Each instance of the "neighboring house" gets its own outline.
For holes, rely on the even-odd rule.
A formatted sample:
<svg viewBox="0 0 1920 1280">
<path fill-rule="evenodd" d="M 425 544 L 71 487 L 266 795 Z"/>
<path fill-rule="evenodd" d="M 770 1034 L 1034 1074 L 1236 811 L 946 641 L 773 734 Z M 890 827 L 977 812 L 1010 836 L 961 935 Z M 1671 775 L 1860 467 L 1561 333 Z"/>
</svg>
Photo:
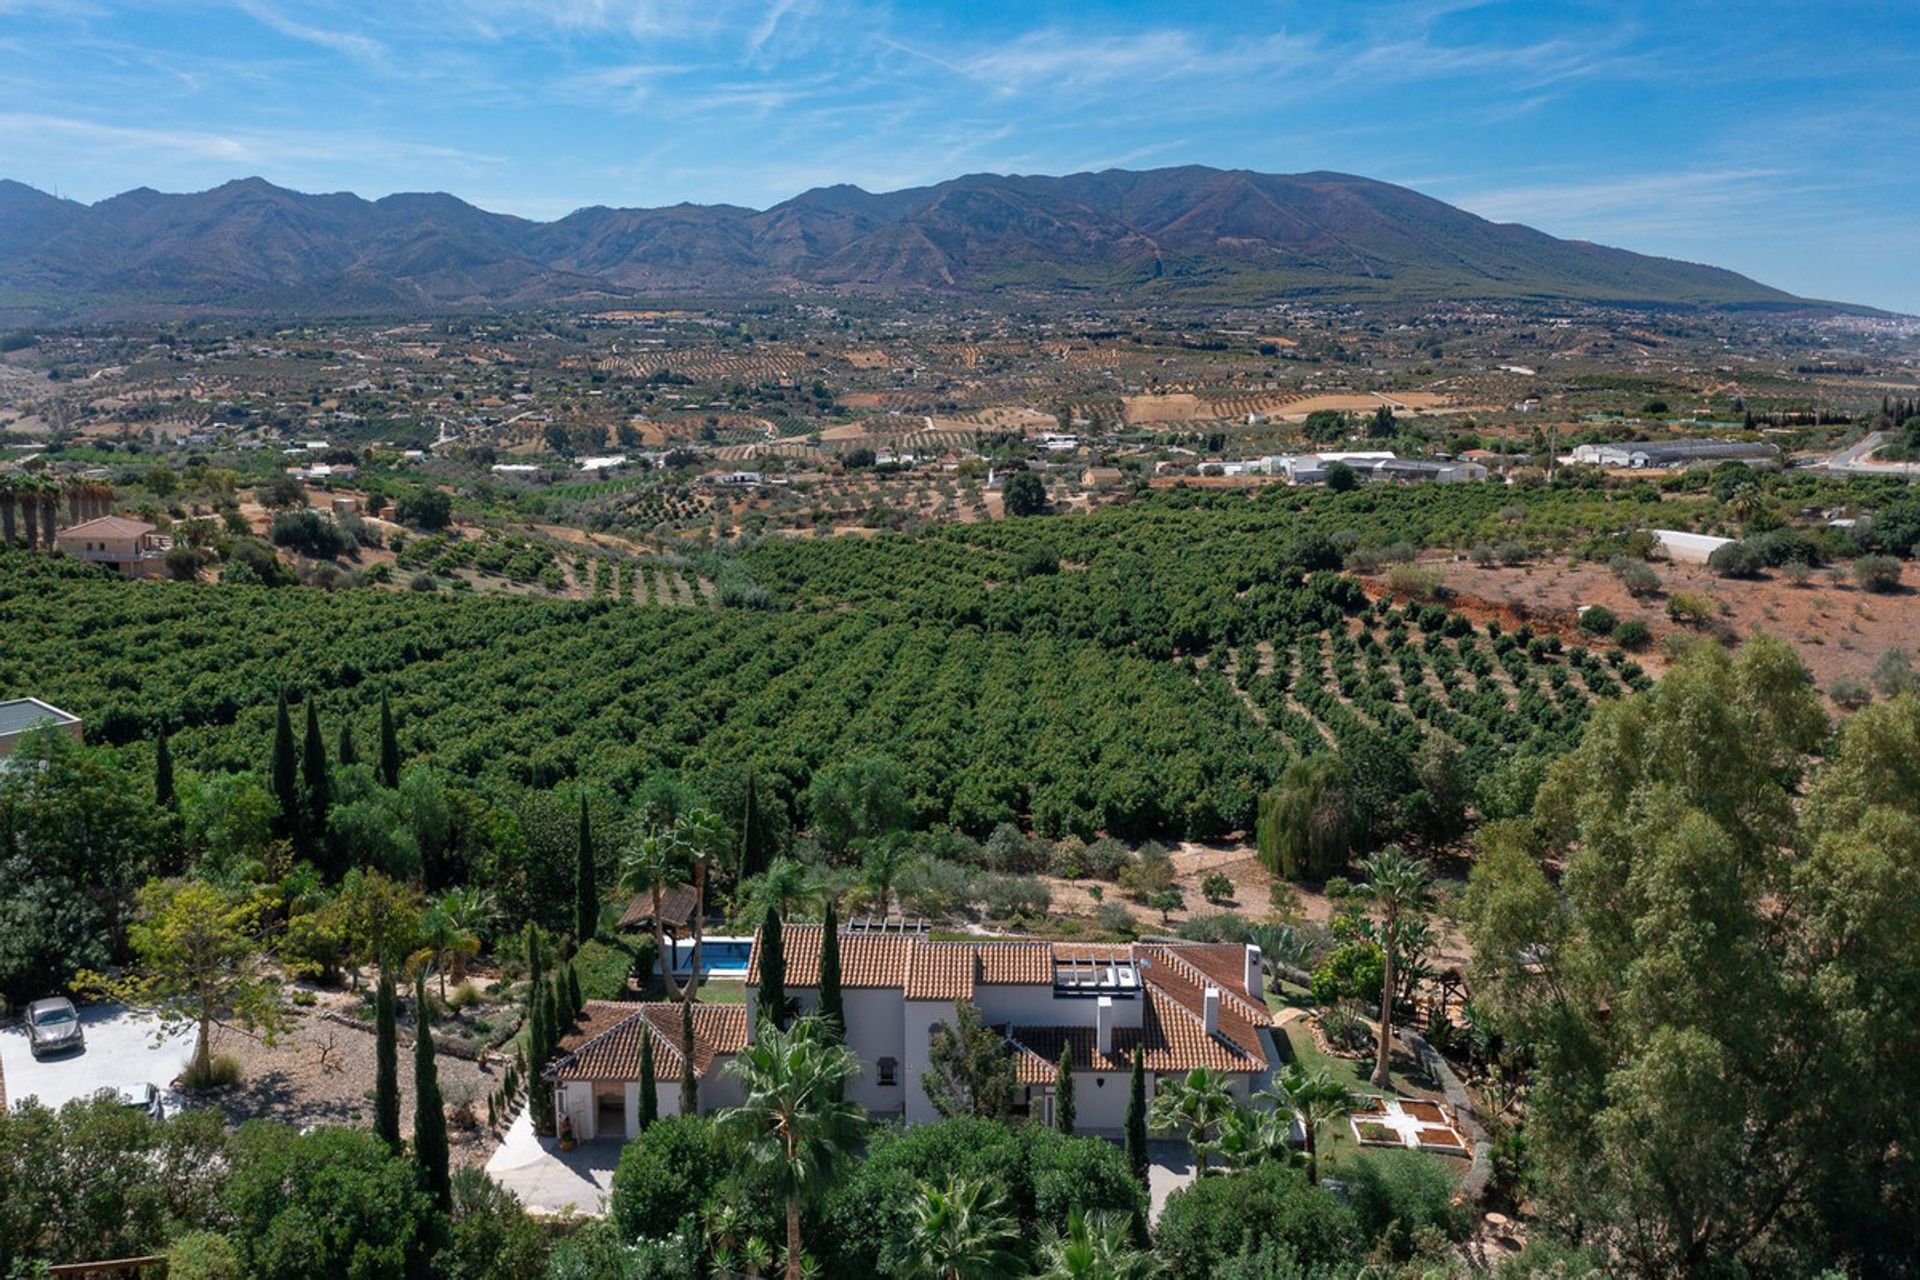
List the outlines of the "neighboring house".
<svg viewBox="0 0 1920 1280">
<path fill-rule="evenodd" d="M 934 941 L 925 935 L 843 931 L 838 942 L 847 1043 L 863 1068 L 845 1095 L 878 1116 L 926 1123 L 938 1115 L 920 1080 L 929 1068 L 933 1028 L 954 1023 L 960 1002 L 977 1005 L 986 1024 L 1005 1037 L 1019 1086 L 1014 1111 L 1039 1121 L 1051 1121 L 1056 1062 L 1064 1045 L 1073 1044 L 1078 1128 L 1085 1133 L 1118 1135 L 1123 1125 L 1132 1052 L 1139 1047 L 1151 1091 L 1158 1078 L 1206 1066 L 1228 1073 L 1233 1094 L 1244 1101 L 1264 1083 L 1277 1061 L 1257 946 L 1179 943 L 1071 944 L 1032 940 Z M 679 1054 L 662 1055 L 662 1036 L 679 1041 L 679 1007 L 659 1003 L 591 1006 L 584 1026 L 561 1041 L 562 1055 L 547 1072 L 559 1085 L 557 1104 L 578 1136 L 631 1132 L 637 1093 L 640 1030 L 653 1026 L 660 1114 L 674 1114 L 678 1105 Z M 703 1112 L 737 1101 L 738 1088 L 715 1069 L 747 1044 L 756 1015 L 761 947 L 756 940 L 746 979 L 745 1006 L 696 1005 L 696 1061 Z M 785 931 L 786 989 L 799 1013 L 818 1010 L 819 926 L 792 926 Z"/>
<path fill-rule="evenodd" d="M 1086 468 L 1081 477 L 1082 488 L 1091 489 L 1107 489 L 1120 486 L 1124 480 L 1124 476 L 1120 469 L 1112 467 L 1096 466 Z"/>
<path fill-rule="evenodd" d="M 54 541 L 58 550 L 76 559 L 113 565 L 126 577 L 158 576 L 163 570 L 165 553 L 172 545 L 171 537 L 156 532 L 153 525 L 116 516 L 105 516 L 58 530 Z"/>
<path fill-rule="evenodd" d="M 0 702 L 0 762 L 7 758 L 26 734 L 43 727 L 51 725 L 77 742 L 83 741 L 83 726 L 79 717 L 35 698 L 29 697 Z"/>
</svg>

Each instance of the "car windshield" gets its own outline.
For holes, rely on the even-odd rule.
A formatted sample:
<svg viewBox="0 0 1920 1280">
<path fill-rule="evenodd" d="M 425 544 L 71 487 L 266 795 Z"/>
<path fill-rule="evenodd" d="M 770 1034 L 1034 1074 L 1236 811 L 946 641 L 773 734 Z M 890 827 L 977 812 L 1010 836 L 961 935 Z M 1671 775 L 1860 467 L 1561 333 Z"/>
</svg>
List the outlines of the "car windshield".
<svg viewBox="0 0 1920 1280">
<path fill-rule="evenodd" d="M 75 1011 L 69 1007 L 61 1007 L 42 1011 L 35 1015 L 34 1021 L 39 1025 L 45 1025 L 72 1022 L 77 1016 Z"/>
</svg>

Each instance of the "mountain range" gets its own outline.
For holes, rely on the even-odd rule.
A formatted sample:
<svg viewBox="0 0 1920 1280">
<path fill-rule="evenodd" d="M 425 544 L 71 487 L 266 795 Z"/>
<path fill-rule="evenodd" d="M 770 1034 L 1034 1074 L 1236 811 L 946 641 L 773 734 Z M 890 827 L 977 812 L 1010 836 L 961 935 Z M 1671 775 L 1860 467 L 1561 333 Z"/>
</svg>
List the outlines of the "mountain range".
<svg viewBox="0 0 1920 1280">
<path fill-rule="evenodd" d="M 372 201 L 350 194 L 303 195 L 252 177 L 191 195 L 137 189 L 87 206 L 0 179 L 0 303 L 44 307 L 162 304 L 261 310 L 376 310 L 563 301 L 667 293 L 743 293 L 815 286 L 860 290 L 1162 295 L 1243 302 L 1295 296 L 1349 299 L 1528 298 L 1693 307 L 1795 307 L 1808 303 L 1728 270 L 1557 238 L 1521 225 L 1492 222 L 1406 188 L 1337 172 L 1279 175 L 1193 166 L 1051 177 L 979 175 L 878 195 L 846 184 L 811 190 L 767 209 L 689 204 L 640 209 L 589 207 L 545 223 L 485 211 L 447 194 L 399 194 Z"/>
</svg>

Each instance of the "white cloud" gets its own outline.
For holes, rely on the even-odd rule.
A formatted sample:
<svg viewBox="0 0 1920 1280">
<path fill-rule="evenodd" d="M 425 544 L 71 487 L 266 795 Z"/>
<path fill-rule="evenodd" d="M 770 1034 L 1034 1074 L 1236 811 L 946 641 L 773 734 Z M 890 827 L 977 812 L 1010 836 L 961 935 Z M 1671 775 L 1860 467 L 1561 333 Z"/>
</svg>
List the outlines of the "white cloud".
<svg viewBox="0 0 1920 1280">
<path fill-rule="evenodd" d="M 290 38 L 317 45 L 362 61 L 374 62 L 384 60 L 388 53 L 386 46 L 379 41 L 361 32 L 314 25 L 296 20 L 261 0 L 236 0 L 239 8 L 257 21 Z"/>
</svg>

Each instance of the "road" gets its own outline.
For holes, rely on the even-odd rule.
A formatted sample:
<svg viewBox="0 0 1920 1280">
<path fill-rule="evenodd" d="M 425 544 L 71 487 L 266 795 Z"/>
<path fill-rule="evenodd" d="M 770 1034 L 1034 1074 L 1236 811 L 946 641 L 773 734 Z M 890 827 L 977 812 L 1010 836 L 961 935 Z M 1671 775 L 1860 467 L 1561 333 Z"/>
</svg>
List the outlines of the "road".
<svg viewBox="0 0 1920 1280">
<path fill-rule="evenodd" d="M 1920 463 L 1878 463 L 1865 460 L 1885 442 L 1885 432 L 1872 432 L 1858 442 L 1833 454 L 1822 466 L 1829 472 L 1841 474 L 1875 475 L 1904 477 L 1910 479 L 1920 478 Z"/>
</svg>

